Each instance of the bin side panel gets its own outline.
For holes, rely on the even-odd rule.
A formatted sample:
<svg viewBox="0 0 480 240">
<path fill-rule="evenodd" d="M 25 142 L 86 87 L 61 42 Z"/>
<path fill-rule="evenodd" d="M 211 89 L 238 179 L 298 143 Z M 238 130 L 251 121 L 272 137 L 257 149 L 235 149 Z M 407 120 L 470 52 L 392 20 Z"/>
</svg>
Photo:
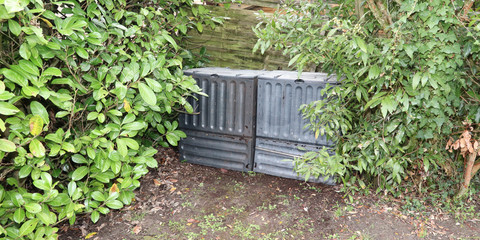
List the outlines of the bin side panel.
<svg viewBox="0 0 480 240">
<path fill-rule="evenodd" d="M 305 152 L 297 148 L 302 147 L 310 151 L 319 150 L 321 146 L 312 145 L 296 143 L 284 141 L 261 138 L 257 138 L 255 145 L 255 153 L 254 166 L 253 170 L 256 172 L 282 177 L 300 180 L 305 180 L 305 176 L 299 176 L 294 170 L 293 157 L 300 156 Z M 330 177 L 325 178 L 323 175 L 318 178 L 311 177 L 308 181 L 311 182 L 322 183 L 331 185 L 335 184 L 334 178 Z"/>
<path fill-rule="evenodd" d="M 179 144 L 180 156 L 180 160 L 192 163 L 214 167 L 242 171 L 252 171 L 253 151 L 253 143 L 252 138 L 209 133 L 198 131 L 185 130 L 185 132 L 189 138 L 182 139 Z"/>
<path fill-rule="evenodd" d="M 316 81 L 299 81 L 283 79 L 267 78 L 259 78 L 258 83 L 257 104 L 257 123 L 256 136 L 282 140 L 325 145 L 332 145 L 327 140 L 325 136 L 320 136 L 316 140 L 312 131 L 304 127 L 309 121 L 304 119 L 299 109 L 302 104 L 306 104 L 316 100 L 321 100 L 322 96 L 321 92 L 326 86 L 326 82 Z"/>
<path fill-rule="evenodd" d="M 252 137 L 253 135 L 254 93 L 255 82 L 254 77 L 239 77 L 220 72 L 219 73 L 224 75 L 193 72 L 193 77 L 197 83 L 208 96 L 196 96 L 188 100 L 197 114 L 190 115 L 184 114 L 180 116 L 180 129 L 186 129 L 239 136 Z"/>
</svg>

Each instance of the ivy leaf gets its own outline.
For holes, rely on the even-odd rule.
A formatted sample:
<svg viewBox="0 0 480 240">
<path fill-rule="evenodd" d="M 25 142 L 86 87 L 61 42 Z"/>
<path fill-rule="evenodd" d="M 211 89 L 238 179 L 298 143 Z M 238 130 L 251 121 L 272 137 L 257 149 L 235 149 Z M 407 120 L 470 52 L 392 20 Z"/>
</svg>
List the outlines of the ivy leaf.
<svg viewBox="0 0 480 240">
<path fill-rule="evenodd" d="M 420 82 L 421 77 L 421 73 L 419 72 L 417 72 L 413 77 L 412 82 L 412 86 L 414 90 L 415 90 L 418 85 Z"/>
<path fill-rule="evenodd" d="M 142 98 L 146 103 L 153 106 L 156 105 L 157 101 L 156 96 L 152 89 L 147 85 L 143 83 L 139 83 L 139 91 Z"/>
<path fill-rule="evenodd" d="M 396 109 L 398 104 L 397 102 L 393 100 L 392 96 L 387 96 L 382 100 L 381 105 L 381 111 L 384 118 L 387 116 L 388 112 L 393 113 Z"/>
<path fill-rule="evenodd" d="M 6 139 L 0 139 L 0 151 L 7 152 L 12 152 L 16 151 L 16 145 L 12 142 Z"/>
</svg>

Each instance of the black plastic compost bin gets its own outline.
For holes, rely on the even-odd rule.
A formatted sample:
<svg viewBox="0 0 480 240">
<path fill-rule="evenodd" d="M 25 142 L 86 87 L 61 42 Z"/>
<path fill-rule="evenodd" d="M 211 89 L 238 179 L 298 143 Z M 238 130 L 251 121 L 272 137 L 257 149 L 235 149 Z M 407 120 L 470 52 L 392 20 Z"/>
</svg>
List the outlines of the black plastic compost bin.
<svg viewBox="0 0 480 240">
<path fill-rule="evenodd" d="M 315 138 L 313 133 L 304 127 L 307 122 L 303 119 L 299 109 L 300 105 L 322 98 L 321 91 L 328 84 L 336 84 L 335 78 L 322 73 L 303 73 L 299 78 L 297 72 L 281 71 L 266 71 L 234 70 L 226 68 L 202 68 L 185 71 L 185 75 L 191 75 L 208 96 L 199 96 L 189 99 L 197 114 L 180 116 L 180 128 L 187 133 L 187 138 L 180 141 L 180 159 L 189 162 L 209 166 L 242 171 L 252 171 L 289 178 L 304 180 L 304 178 L 293 171 L 293 164 L 291 159 L 304 153 L 299 147 L 309 150 L 317 150 L 324 146 L 333 144 L 323 137 Z M 333 179 L 321 177 L 317 179 L 311 178 L 309 181 L 333 184 Z"/>
</svg>

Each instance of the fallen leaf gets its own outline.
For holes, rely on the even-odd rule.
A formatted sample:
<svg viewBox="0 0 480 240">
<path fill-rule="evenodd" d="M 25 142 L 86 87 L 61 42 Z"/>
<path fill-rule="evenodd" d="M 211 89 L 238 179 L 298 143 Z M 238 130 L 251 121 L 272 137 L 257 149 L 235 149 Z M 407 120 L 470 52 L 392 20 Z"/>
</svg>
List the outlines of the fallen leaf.
<svg viewBox="0 0 480 240">
<path fill-rule="evenodd" d="M 169 181 L 173 183 L 178 182 L 178 180 L 176 179 L 168 179 Z"/>
<path fill-rule="evenodd" d="M 133 231 L 134 234 L 138 234 L 141 230 L 143 228 L 139 225 L 138 225 L 134 227 L 132 231 Z"/>
<path fill-rule="evenodd" d="M 190 223 L 196 223 L 201 222 L 195 219 L 188 219 L 187 222 Z"/>
<path fill-rule="evenodd" d="M 155 185 L 158 186 L 162 185 L 162 184 L 159 180 L 155 179 L 153 180 Z"/>
<path fill-rule="evenodd" d="M 88 239 L 92 237 L 98 233 L 96 232 L 92 232 L 90 233 L 87 235 L 86 235 L 85 239 Z"/>
<path fill-rule="evenodd" d="M 176 187 L 172 187 L 171 189 L 170 187 L 170 192 L 173 193 L 176 189 Z"/>
<path fill-rule="evenodd" d="M 222 168 L 219 170 L 223 173 L 227 173 L 229 171 L 227 170 Z"/>
</svg>

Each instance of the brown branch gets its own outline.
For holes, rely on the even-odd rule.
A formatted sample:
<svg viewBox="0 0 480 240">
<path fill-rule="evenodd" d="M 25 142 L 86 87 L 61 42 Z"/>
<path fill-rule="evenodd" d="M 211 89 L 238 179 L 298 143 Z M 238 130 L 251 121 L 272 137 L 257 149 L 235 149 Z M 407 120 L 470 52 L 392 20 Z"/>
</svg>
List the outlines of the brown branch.
<svg viewBox="0 0 480 240">
<path fill-rule="evenodd" d="M 467 20 L 468 18 L 468 13 L 471 9 L 475 0 L 466 0 L 464 3 L 463 8 L 462 6 L 463 15 L 461 17 L 462 20 Z"/>
<path fill-rule="evenodd" d="M 479 169 L 480 171 L 480 162 L 478 163 L 476 163 L 473 167 L 471 173 L 472 171 L 472 178 L 478 171 Z"/>
</svg>

